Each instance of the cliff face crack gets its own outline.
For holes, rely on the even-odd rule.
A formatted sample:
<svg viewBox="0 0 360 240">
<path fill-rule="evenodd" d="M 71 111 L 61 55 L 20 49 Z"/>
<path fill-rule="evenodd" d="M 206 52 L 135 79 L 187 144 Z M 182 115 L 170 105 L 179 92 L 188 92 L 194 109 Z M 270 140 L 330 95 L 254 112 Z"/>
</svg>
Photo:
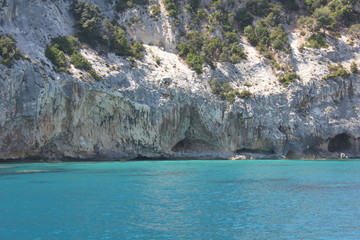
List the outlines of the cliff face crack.
<svg viewBox="0 0 360 240">
<path fill-rule="evenodd" d="M 329 141 L 328 147 L 328 151 L 331 152 L 347 152 L 352 151 L 355 147 L 355 139 L 349 135 L 345 133 L 343 133 L 337 135 Z"/>
</svg>

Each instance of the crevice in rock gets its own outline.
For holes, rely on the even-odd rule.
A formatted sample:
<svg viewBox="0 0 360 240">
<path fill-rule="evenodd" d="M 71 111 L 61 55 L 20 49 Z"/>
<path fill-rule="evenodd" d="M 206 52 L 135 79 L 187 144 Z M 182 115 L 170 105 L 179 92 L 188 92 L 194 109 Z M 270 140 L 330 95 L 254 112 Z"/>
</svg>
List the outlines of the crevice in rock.
<svg viewBox="0 0 360 240">
<path fill-rule="evenodd" d="M 328 151 L 331 152 L 348 152 L 353 150 L 354 148 L 355 150 L 355 139 L 351 136 L 350 135 L 345 133 L 342 133 L 337 135 L 329 141 L 328 147 Z"/>
</svg>

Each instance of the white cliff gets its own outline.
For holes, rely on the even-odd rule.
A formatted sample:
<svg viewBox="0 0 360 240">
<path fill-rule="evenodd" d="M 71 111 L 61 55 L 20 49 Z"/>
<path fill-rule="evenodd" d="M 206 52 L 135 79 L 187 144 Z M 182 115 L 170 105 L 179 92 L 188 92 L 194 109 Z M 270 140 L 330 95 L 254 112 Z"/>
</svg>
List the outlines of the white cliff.
<svg viewBox="0 0 360 240">
<path fill-rule="evenodd" d="M 292 49 L 291 62 L 301 80 L 291 83 L 287 89 L 280 84 L 266 60 L 244 40 L 242 44 L 249 57 L 237 64 L 222 63 L 214 70 L 207 67 L 202 75 L 196 75 L 175 52 L 178 31 L 166 16 L 165 8 L 160 3 L 162 21 L 155 21 L 150 18 L 146 7 L 135 8 L 120 14 L 118 22 L 126 24 L 131 17 L 139 19 L 133 24 L 128 26 L 128 34 L 133 38 L 144 43 L 146 48 L 145 58 L 137 63 L 137 68 L 130 67 L 129 61 L 113 54 L 101 54 L 85 46 L 80 51 L 92 64 L 94 69 L 105 79 L 97 82 L 88 79 L 74 67 L 71 74 L 54 72 L 50 61 L 44 56 L 44 48 L 54 37 L 74 34 L 73 19 L 68 13 L 69 1 L 17 0 L 0 0 L 0 33 L 12 35 L 24 55 L 28 56 L 29 60 L 18 60 L 11 69 L 0 64 L 0 159 L 34 158 L 39 159 L 63 159 L 74 158 L 102 160 L 106 159 L 163 158 L 175 159 L 188 158 L 231 158 L 240 155 L 275 158 L 305 158 L 338 157 L 344 152 L 351 157 L 360 157 L 360 74 L 352 74 L 348 79 L 322 80 L 327 71 L 327 64 L 341 62 L 347 69 L 353 61 L 360 65 L 360 42 L 356 39 L 353 45 L 347 44 L 346 37 L 330 39 L 331 47 L 325 50 L 304 49 L 302 53 L 298 50 L 303 37 L 294 30 L 289 37 Z M 253 94 L 247 99 L 237 98 L 234 103 L 225 102 L 212 93 L 208 80 L 215 78 L 227 80 L 237 90 L 247 89 Z M 107 16 L 112 17 L 111 3 L 93 0 Z"/>
</svg>

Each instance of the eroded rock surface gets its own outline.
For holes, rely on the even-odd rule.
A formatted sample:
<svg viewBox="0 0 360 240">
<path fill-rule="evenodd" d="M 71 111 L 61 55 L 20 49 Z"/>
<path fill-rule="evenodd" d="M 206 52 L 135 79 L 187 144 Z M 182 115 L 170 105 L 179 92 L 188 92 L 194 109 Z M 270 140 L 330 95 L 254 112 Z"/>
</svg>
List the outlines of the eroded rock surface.
<svg viewBox="0 0 360 240">
<path fill-rule="evenodd" d="M 55 37 L 74 33 L 72 17 L 68 13 L 69 1 L 11 0 L 1 0 L 0 5 L 0 31 L 15 38 L 22 53 L 28 56 L 30 60 L 18 60 L 11 69 L 0 65 L 0 159 L 23 158 L 62 159 L 72 158 L 97 159 L 171 158 L 230 158 L 239 155 L 274 158 L 303 158 L 338 157 L 342 152 L 351 157 L 360 157 L 360 76 L 353 73 L 348 79 L 321 80 L 327 70 L 326 62 L 342 62 L 346 68 L 354 61 L 360 66 L 359 40 L 352 45 L 347 44 L 343 38 L 336 39 L 331 48 L 324 50 L 305 49 L 302 54 L 297 50 L 300 34 L 295 32 L 290 35 L 292 50 L 291 60 L 301 79 L 285 88 L 278 83 L 268 63 L 245 41 L 243 45 L 249 57 L 238 64 L 219 64 L 215 70 L 209 68 L 200 76 L 190 69 L 175 53 L 177 30 L 163 12 L 164 21 L 153 22 L 144 9 L 134 9 L 122 14 L 119 20 L 124 22 L 136 15 L 142 20 L 129 26 L 128 33 L 134 38 L 147 44 L 145 59 L 138 63 L 138 68 L 130 68 L 128 60 L 111 54 L 101 55 L 90 49 L 82 50 L 97 71 L 104 77 L 104 81 L 84 81 L 78 74 L 56 73 L 53 69 L 51 63 L 44 55 L 44 47 Z M 233 104 L 222 100 L 212 93 L 207 80 L 213 78 L 228 79 L 235 88 L 251 90 L 252 96 L 247 99 L 237 99 Z M 112 13 L 110 3 L 94 0 L 110 18 Z M 155 58 L 161 58 L 161 65 L 155 64 Z M 160 48 L 149 44 L 159 45 L 162 40 Z"/>
</svg>

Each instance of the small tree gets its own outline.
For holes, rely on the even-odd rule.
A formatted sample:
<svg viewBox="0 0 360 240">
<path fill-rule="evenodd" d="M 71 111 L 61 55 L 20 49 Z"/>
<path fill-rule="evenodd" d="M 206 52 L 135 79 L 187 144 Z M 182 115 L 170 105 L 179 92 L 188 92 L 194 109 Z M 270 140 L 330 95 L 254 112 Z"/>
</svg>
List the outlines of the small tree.
<svg viewBox="0 0 360 240">
<path fill-rule="evenodd" d="M 13 63 L 13 60 L 20 57 L 20 53 L 18 48 L 16 46 L 16 42 L 9 34 L 8 36 L 0 35 L 0 63 L 6 65 L 7 67 L 11 67 Z"/>
<path fill-rule="evenodd" d="M 203 66 L 204 62 L 203 58 L 198 55 L 193 53 L 189 53 L 186 58 L 186 62 L 196 73 L 201 74 L 203 71 L 202 64 Z"/>
<path fill-rule="evenodd" d="M 356 63 L 354 62 L 352 62 L 350 68 L 351 73 L 356 74 L 354 73 L 358 73 L 358 67 Z"/>
<path fill-rule="evenodd" d="M 74 66 L 76 68 L 81 69 L 87 71 L 93 70 L 92 69 L 92 67 L 89 61 L 85 58 L 84 58 L 80 52 L 74 52 L 71 57 L 70 63 L 71 62 Z"/>
<path fill-rule="evenodd" d="M 118 26 L 111 23 L 107 20 L 108 21 L 104 21 L 105 33 L 103 37 L 103 38 L 108 44 L 109 49 L 119 56 L 130 56 L 132 53 L 131 49 L 131 45 L 128 43 L 128 39 L 127 39 L 125 30 Z"/>
<path fill-rule="evenodd" d="M 75 26 L 79 31 L 80 35 L 82 35 L 86 37 L 96 37 L 100 36 L 101 24 L 103 17 L 101 12 L 98 6 L 89 4 L 90 3 L 77 1 L 71 5 L 71 12 L 74 17 L 76 21 Z"/>
<path fill-rule="evenodd" d="M 323 7 L 315 10 L 314 14 L 312 15 L 317 21 L 316 20 L 317 25 L 317 29 L 325 28 L 327 29 L 331 29 L 335 26 L 336 22 L 334 17 L 332 14 L 331 10 L 327 7 Z"/>
</svg>

